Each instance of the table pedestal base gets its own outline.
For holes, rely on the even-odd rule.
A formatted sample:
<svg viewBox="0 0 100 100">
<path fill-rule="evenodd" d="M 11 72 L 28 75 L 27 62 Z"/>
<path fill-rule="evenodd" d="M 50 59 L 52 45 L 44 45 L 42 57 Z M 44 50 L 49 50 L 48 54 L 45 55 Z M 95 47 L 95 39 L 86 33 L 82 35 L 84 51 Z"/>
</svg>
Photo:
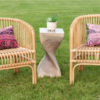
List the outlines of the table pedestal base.
<svg viewBox="0 0 100 100">
<path fill-rule="evenodd" d="M 51 76 L 49 77 L 61 76 L 61 74 L 59 66 L 56 60 L 55 56 L 53 56 L 53 60 L 52 58 L 51 60 L 47 53 L 46 54 L 41 61 L 39 65 L 37 70 L 38 74 L 38 77 Z"/>
</svg>

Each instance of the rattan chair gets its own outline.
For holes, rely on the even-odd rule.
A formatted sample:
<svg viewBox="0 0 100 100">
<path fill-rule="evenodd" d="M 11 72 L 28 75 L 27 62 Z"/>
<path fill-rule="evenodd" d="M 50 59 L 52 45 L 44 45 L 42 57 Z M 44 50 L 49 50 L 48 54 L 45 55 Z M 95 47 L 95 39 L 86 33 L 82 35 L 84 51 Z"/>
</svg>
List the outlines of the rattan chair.
<svg viewBox="0 0 100 100">
<path fill-rule="evenodd" d="M 36 74 L 36 55 L 35 40 L 35 33 L 33 27 L 31 26 L 27 23 L 22 20 L 13 18 L 0 18 L 0 29 L 7 27 L 11 25 L 13 25 L 14 29 L 14 34 L 17 40 L 19 48 L 18 46 L 18 48 L 6 49 L 0 50 L 0 70 L 13 69 L 14 69 L 14 72 L 17 73 L 19 72 L 19 68 L 22 67 L 30 67 L 32 70 L 32 83 L 35 84 L 37 83 Z M 25 73 L 27 73 L 26 71 Z"/>
<path fill-rule="evenodd" d="M 74 84 L 74 72 L 76 67 L 79 66 L 78 70 L 81 71 L 83 71 L 84 65 L 100 65 L 100 46 L 94 46 L 90 47 L 85 45 L 86 44 L 87 34 L 86 23 L 88 23 L 100 25 L 100 15 L 96 14 L 97 15 L 88 15 L 80 16 L 76 18 L 75 19 L 72 23 L 70 27 L 70 84 Z"/>
</svg>

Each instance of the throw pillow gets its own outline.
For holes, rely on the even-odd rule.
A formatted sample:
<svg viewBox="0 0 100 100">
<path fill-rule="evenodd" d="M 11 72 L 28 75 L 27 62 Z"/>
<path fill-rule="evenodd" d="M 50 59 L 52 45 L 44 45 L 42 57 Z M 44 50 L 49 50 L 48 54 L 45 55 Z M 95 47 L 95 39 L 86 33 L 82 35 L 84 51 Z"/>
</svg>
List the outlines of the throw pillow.
<svg viewBox="0 0 100 100">
<path fill-rule="evenodd" d="M 13 26 L 11 26 L 1 29 L 0 30 L 0 49 L 4 49 L 13 48 L 17 48 L 18 46 L 16 39 L 14 35 Z"/>
<path fill-rule="evenodd" d="M 100 46 L 100 25 L 96 25 L 87 23 L 86 25 L 87 27 L 87 40 L 86 45 L 89 46 Z"/>
</svg>

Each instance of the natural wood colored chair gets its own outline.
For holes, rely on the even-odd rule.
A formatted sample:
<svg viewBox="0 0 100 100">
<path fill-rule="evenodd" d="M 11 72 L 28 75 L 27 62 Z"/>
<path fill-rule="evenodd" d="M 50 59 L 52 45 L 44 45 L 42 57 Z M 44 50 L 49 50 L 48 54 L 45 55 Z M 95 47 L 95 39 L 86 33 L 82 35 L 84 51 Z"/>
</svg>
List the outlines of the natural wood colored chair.
<svg viewBox="0 0 100 100">
<path fill-rule="evenodd" d="M 30 67 L 32 70 L 32 83 L 35 84 L 37 83 L 36 74 L 36 55 L 35 40 L 35 33 L 33 27 L 31 26 L 27 23 L 22 20 L 13 18 L 0 18 L 0 29 L 13 25 L 14 29 L 14 34 L 17 40 L 18 44 L 19 47 L 17 48 L 6 49 L 0 50 L 0 60 L 1 58 L 0 62 L 1 60 L 0 65 L 0 70 L 13 69 L 14 69 L 14 72 L 17 73 L 19 72 L 19 69 L 17 68 L 24 67 Z"/>
<path fill-rule="evenodd" d="M 72 23 L 70 27 L 70 84 L 74 84 L 74 72 L 76 67 L 79 66 L 78 70 L 81 71 L 83 71 L 84 65 L 100 65 L 100 46 L 94 46 L 90 47 L 85 45 L 86 44 L 87 34 L 86 23 L 88 23 L 100 25 L 100 14 L 95 14 L 97 15 L 88 15 L 80 16 L 76 18 L 75 19 Z"/>
</svg>

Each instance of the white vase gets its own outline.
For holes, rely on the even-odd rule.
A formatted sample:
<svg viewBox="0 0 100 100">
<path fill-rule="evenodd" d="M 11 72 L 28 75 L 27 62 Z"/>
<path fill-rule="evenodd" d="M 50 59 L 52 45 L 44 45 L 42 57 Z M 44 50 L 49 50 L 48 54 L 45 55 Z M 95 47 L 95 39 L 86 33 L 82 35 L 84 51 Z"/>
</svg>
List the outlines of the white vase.
<svg viewBox="0 0 100 100">
<path fill-rule="evenodd" d="M 48 31 L 55 31 L 55 30 L 57 26 L 57 22 L 47 22 L 47 27 Z"/>
</svg>

